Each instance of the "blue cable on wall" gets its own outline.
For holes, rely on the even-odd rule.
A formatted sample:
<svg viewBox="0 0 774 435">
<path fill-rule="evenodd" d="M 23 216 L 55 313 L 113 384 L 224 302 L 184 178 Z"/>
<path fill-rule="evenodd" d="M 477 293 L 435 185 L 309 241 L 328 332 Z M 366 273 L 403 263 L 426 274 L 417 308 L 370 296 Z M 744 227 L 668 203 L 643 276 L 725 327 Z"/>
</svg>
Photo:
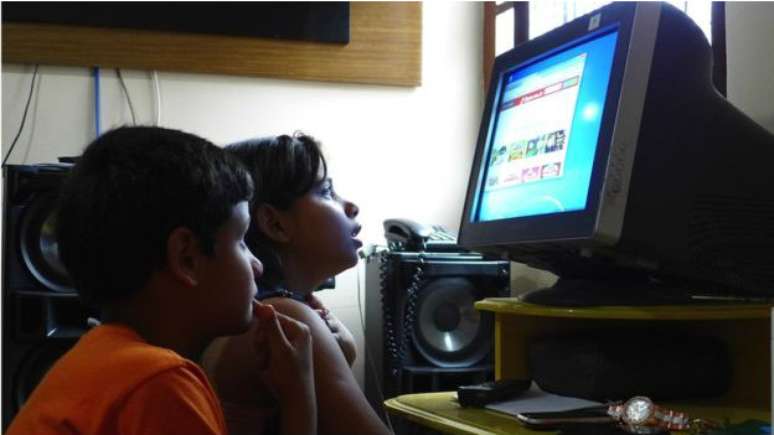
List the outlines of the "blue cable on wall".
<svg viewBox="0 0 774 435">
<path fill-rule="evenodd" d="M 101 129 L 100 112 L 101 114 L 100 101 L 100 76 L 99 67 L 94 67 L 93 70 L 94 83 L 95 113 L 95 129 L 96 137 L 100 136 Z"/>
</svg>

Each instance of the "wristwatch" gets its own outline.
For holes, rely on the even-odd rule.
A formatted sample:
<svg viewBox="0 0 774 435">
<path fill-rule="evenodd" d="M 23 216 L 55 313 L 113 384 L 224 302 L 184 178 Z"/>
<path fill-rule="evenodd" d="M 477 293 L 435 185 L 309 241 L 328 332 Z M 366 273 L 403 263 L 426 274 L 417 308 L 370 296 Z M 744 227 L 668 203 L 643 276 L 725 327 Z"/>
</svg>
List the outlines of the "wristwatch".
<svg viewBox="0 0 774 435">
<path fill-rule="evenodd" d="M 625 402 L 612 404 L 608 409 L 608 415 L 619 421 L 623 429 L 631 433 L 641 435 L 649 435 L 674 430 L 686 430 L 692 428 L 692 423 L 697 425 L 705 422 L 698 420 L 692 422 L 686 414 L 661 407 L 655 404 L 646 396 L 635 396 Z"/>
</svg>

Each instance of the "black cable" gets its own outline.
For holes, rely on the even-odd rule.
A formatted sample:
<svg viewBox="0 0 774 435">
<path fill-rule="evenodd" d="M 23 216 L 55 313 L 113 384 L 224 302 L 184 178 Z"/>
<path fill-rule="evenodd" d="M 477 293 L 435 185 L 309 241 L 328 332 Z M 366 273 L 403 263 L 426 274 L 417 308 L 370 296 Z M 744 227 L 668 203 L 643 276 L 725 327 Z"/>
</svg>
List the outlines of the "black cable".
<svg viewBox="0 0 774 435">
<path fill-rule="evenodd" d="M 364 351 L 366 359 L 364 366 L 364 383 L 367 383 L 368 371 L 367 369 L 370 368 L 377 394 L 377 402 L 383 404 L 386 399 L 381 384 L 382 380 L 377 370 L 375 362 L 372 354 L 373 350 L 369 351 L 368 339 L 364 339 Z M 357 279 L 357 299 L 360 323 L 362 331 L 366 332 L 366 327 L 363 314 L 361 299 L 360 276 L 360 264 L 356 265 Z M 395 434 L 389 413 L 383 405 L 381 410 L 391 434 Z M 370 257 L 365 257 L 365 263 L 368 264 Z M 380 276 L 383 268 L 380 264 Z"/>
<path fill-rule="evenodd" d="M 406 355 L 406 350 L 411 342 L 416 320 L 416 304 L 419 293 L 424 283 L 425 249 L 424 243 L 418 252 L 416 268 L 405 291 L 404 319 L 395 319 L 393 315 L 394 302 L 387 293 L 388 279 L 390 272 L 390 266 L 386 251 L 382 253 L 380 259 L 380 276 L 382 297 L 383 321 L 383 335 L 385 342 L 385 346 L 391 358 L 391 375 L 398 380 Z M 400 321 L 403 326 L 402 334 L 398 337 L 396 321 Z M 390 251 L 405 249 L 399 244 L 390 244 Z"/>
<path fill-rule="evenodd" d="M 116 67 L 115 71 L 127 100 L 130 109 L 132 120 L 133 125 L 137 125 L 136 120 L 135 113 L 131 99 L 120 69 Z"/>
<path fill-rule="evenodd" d="M 28 111 L 34 91 L 35 81 L 37 74 L 39 65 L 37 63 L 34 69 L 30 87 L 30 91 L 25 107 L 22 117 L 21 123 L 18 131 L 10 147 L 8 152 L 2 162 L 2 167 L 6 167 L 6 163 L 12 152 L 23 130 L 25 123 L 27 117 Z"/>
</svg>

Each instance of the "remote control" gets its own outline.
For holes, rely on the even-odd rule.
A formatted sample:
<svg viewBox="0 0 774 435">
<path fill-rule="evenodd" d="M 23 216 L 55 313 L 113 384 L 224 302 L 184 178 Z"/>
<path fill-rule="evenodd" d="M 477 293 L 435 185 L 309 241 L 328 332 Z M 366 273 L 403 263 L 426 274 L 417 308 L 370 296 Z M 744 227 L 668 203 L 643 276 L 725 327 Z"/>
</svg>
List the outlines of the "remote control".
<svg viewBox="0 0 774 435">
<path fill-rule="evenodd" d="M 459 386 L 457 390 L 458 401 L 460 405 L 465 407 L 472 406 L 481 407 L 489 403 L 501 401 L 514 397 L 528 390 L 531 384 L 531 380 L 517 380 L 511 379 L 464 386 Z"/>
</svg>

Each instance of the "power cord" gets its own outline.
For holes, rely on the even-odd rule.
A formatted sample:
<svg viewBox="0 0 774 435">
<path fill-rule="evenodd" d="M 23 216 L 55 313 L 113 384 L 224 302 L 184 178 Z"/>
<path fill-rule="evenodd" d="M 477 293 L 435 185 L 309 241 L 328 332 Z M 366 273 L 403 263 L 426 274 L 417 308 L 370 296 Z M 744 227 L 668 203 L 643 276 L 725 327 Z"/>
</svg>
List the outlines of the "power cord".
<svg viewBox="0 0 774 435">
<path fill-rule="evenodd" d="M 95 104 L 94 109 L 95 134 L 95 138 L 99 137 L 101 133 L 101 108 L 100 85 L 100 67 L 94 67 L 92 71 L 93 71 L 94 84 L 94 100 Z"/>
<path fill-rule="evenodd" d="M 159 80 L 158 73 L 155 69 L 151 72 L 151 76 L 154 87 L 155 105 L 155 112 L 156 118 L 155 123 L 156 127 L 161 125 L 161 96 Z"/>
<path fill-rule="evenodd" d="M 115 71 L 118 78 L 124 94 L 128 103 L 131 115 L 133 125 L 137 125 L 134 107 L 131 99 L 124 79 L 120 69 L 116 67 Z"/>
<path fill-rule="evenodd" d="M 361 278 L 360 267 L 361 263 L 360 260 L 356 266 L 357 280 L 357 299 L 360 323 L 364 336 L 364 352 L 366 356 L 366 361 L 369 365 L 374 378 L 374 384 L 376 387 L 379 403 L 383 405 L 385 398 L 381 386 L 381 380 L 377 375 L 376 366 L 371 355 L 368 351 L 368 341 L 365 335 L 365 324 L 361 296 Z M 360 258 L 364 260 L 362 263 L 364 268 L 366 262 L 370 256 L 374 254 L 377 250 L 376 245 L 370 245 L 359 253 Z M 388 427 L 391 433 L 395 433 L 389 414 L 385 409 L 382 409 Z"/>
<path fill-rule="evenodd" d="M 35 64 L 30 86 L 30 89 L 28 97 L 17 134 L 13 140 L 8 152 L 2 162 L 2 167 L 6 167 L 6 163 L 14 149 L 15 146 L 23 130 L 27 117 L 28 111 L 34 91 L 37 74 L 38 74 L 39 64 Z"/>
</svg>

